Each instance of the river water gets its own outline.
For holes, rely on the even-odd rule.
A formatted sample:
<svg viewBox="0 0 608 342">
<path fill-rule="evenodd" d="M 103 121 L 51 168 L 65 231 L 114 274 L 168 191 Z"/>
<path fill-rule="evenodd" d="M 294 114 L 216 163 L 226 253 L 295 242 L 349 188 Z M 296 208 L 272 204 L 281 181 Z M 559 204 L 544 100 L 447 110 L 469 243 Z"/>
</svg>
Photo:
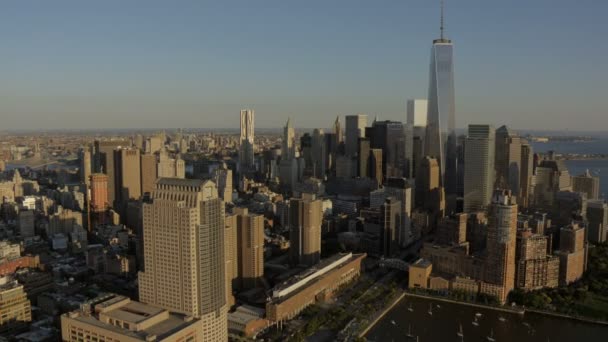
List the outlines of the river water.
<svg viewBox="0 0 608 342">
<path fill-rule="evenodd" d="M 495 341 L 534 342 L 538 341 L 567 342 L 581 341 L 590 342 L 608 342 L 608 326 L 594 324 L 563 318 L 530 313 L 520 314 L 480 308 L 460 304 L 443 302 L 430 299 L 406 296 L 366 334 L 367 341 L 386 342 L 416 341 L 416 335 L 419 342 L 436 341 L 489 341 L 488 336 L 492 335 Z M 477 312 L 483 315 L 477 319 L 478 326 L 473 325 Z M 462 324 L 463 338 L 456 335 Z M 427 312 L 432 303 L 432 316 Z M 409 311 L 410 303 L 413 311 Z M 407 337 L 409 332 L 413 337 Z"/>
</svg>

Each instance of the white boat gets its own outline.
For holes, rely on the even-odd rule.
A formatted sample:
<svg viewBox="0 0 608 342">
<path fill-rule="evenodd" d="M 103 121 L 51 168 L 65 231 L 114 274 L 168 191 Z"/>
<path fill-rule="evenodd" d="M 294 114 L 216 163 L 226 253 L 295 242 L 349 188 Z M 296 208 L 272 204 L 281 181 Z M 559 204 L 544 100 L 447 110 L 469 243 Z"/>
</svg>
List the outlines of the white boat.
<svg viewBox="0 0 608 342">
<path fill-rule="evenodd" d="M 410 312 L 413 312 L 413 310 L 414 312 L 413 307 L 411 303 L 410 304 L 408 308 L 409 313 Z"/>
<path fill-rule="evenodd" d="M 390 324 L 396 325 L 396 322 L 393 320 L 389 321 L 392 323 Z"/>
<path fill-rule="evenodd" d="M 442 307 L 438 304 L 436 304 L 436 308 L 440 308 Z"/>
<path fill-rule="evenodd" d="M 491 329 L 491 331 L 490 335 L 486 337 L 487 340 L 491 342 L 492 342 L 496 341 L 494 337 L 493 336 L 493 329 Z"/>
<path fill-rule="evenodd" d="M 477 326 L 479 326 L 479 324 L 477 316 L 474 317 L 474 322 L 473 320 L 472 325 Z"/>
<path fill-rule="evenodd" d="M 432 309 L 432 304 L 430 304 L 428 314 L 431 315 L 433 314 Z"/>
<path fill-rule="evenodd" d="M 506 318 L 501 316 L 499 318 L 500 323 L 501 322 L 506 322 Z"/>
<path fill-rule="evenodd" d="M 481 317 L 482 315 L 482 314 L 478 312 L 474 315 L 477 317 Z"/>
<path fill-rule="evenodd" d="M 462 324 L 459 325 L 459 330 L 457 332 L 457 336 L 461 337 L 462 339 L 463 335 L 463 331 Z"/>
</svg>

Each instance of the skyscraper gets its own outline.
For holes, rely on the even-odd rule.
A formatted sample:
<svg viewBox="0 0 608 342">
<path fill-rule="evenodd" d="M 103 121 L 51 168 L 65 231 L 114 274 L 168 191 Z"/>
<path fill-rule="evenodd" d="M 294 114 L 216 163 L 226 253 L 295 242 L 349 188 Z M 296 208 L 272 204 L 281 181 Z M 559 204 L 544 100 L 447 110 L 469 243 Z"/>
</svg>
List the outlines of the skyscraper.
<svg viewBox="0 0 608 342">
<path fill-rule="evenodd" d="M 516 241 L 518 209 L 515 196 L 514 198 L 508 190 L 497 190 L 491 199 L 492 205 L 488 227 L 487 239 L 486 282 L 499 286 L 501 290 L 499 294 L 499 301 L 505 303 L 508 294 L 515 286 Z"/>
<path fill-rule="evenodd" d="M 251 170 L 254 166 L 254 111 L 250 109 L 240 110 L 240 137 L 239 156 L 240 170 Z"/>
<path fill-rule="evenodd" d="M 533 151 L 532 146 L 526 140 L 522 140 L 521 149 L 521 164 L 520 183 L 520 187 L 518 199 L 520 205 L 525 208 L 529 206 L 534 189 L 533 186 L 533 176 L 534 178 L 533 169 L 534 168 Z"/>
<path fill-rule="evenodd" d="M 358 167 L 357 176 L 362 177 L 369 177 L 369 170 L 370 148 L 370 142 L 368 138 L 359 138 L 358 141 L 358 157 L 357 155 L 358 161 L 357 165 Z"/>
<path fill-rule="evenodd" d="M 141 180 L 141 187 L 142 195 L 146 193 L 151 194 L 155 187 L 155 183 L 158 177 L 157 158 L 155 154 L 143 153 L 140 156 Z"/>
<path fill-rule="evenodd" d="M 588 228 L 588 241 L 595 243 L 601 243 L 606 241 L 608 237 L 608 204 L 603 200 L 593 200 L 588 202 L 587 210 Z"/>
<path fill-rule="evenodd" d="M 469 130 L 465 145 L 465 156 L 464 193 L 464 211 L 469 212 L 486 208 L 491 203 L 494 181 L 494 174 L 495 132 L 493 127 L 489 125 L 469 125 Z"/>
<path fill-rule="evenodd" d="M 103 141 L 96 140 L 94 144 L 94 173 L 105 173 L 108 177 L 108 204 L 113 205 L 116 198 L 115 178 L 114 155 L 114 150 L 122 146 L 128 146 L 127 142 L 123 140 Z"/>
<path fill-rule="evenodd" d="M 121 208 L 121 214 L 125 214 L 126 205 L 129 200 L 134 199 L 139 199 L 142 193 L 141 188 L 140 152 L 140 151 L 136 148 L 121 148 L 114 150 L 115 172 L 115 190 L 116 188 L 115 208 Z"/>
<path fill-rule="evenodd" d="M 289 205 L 289 219 L 290 241 L 290 257 L 292 264 L 296 265 L 303 264 L 301 265 L 311 266 L 319 262 L 321 250 L 321 226 L 323 217 L 322 202 L 320 199 L 316 199 L 315 195 L 303 193 L 301 198 L 291 198 Z"/>
<path fill-rule="evenodd" d="M 226 203 L 232 203 L 232 198 L 233 186 L 232 171 L 227 166 L 224 161 L 218 168 L 214 170 L 214 180 L 217 184 L 219 197 Z"/>
<path fill-rule="evenodd" d="M 227 341 L 227 322 L 225 258 L 224 234 L 225 230 L 224 215 L 224 204 L 218 197 L 216 185 L 210 181 L 162 178 L 157 181 L 151 203 L 143 203 L 144 271 L 139 273 L 139 294 L 142 302 L 199 318 L 203 321 L 203 341 Z"/>
<path fill-rule="evenodd" d="M 441 14 L 440 38 L 434 40 L 431 52 L 428 101 L 427 124 L 425 142 L 425 155 L 436 158 L 439 164 L 441 177 L 441 184 L 445 189 L 446 195 L 456 194 L 457 180 L 457 161 L 456 154 L 457 138 L 455 130 L 455 100 L 453 58 L 453 45 L 451 40 L 444 38 L 443 11 L 443 4 L 442 2 Z"/>
<path fill-rule="evenodd" d="M 91 168 L 92 164 L 91 161 L 91 157 L 90 146 L 84 146 L 80 152 L 80 172 L 81 182 L 87 185 L 90 185 L 89 180 L 90 182 Z"/>
<path fill-rule="evenodd" d="M 313 177 L 320 179 L 324 179 L 326 173 L 327 161 L 327 146 L 325 142 L 324 131 L 321 129 L 316 129 L 313 131 L 312 142 L 312 161 Z"/>
<path fill-rule="evenodd" d="M 365 137 L 365 128 L 367 125 L 367 115 L 363 114 L 359 114 L 355 115 L 347 115 L 345 118 L 346 126 L 345 149 L 345 154 L 350 157 L 354 157 L 357 153 L 358 139 L 364 137 Z"/>
<path fill-rule="evenodd" d="M 183 159 L 177 154 L 174 159 L 169 155 L 168 151 L 163 147 L 159 153 L 157 167 L 157 178 L 185 178 L 185 163 Z"/>
<path fill-rule="evenodd" d="M 295 132 L 290 119 L 288 119 L 284 128 L 284 132 L 282 144 L 282 148 L 280 166 L 280 180 L 284 187 L 291 189 L 294 187 L 298 177 L 298 169 L 297 160 L 295 159 L 296 147 Z"/>
<path fill-rule="evenodd" d="M 587 169 L 586 172 L 580 175 L 572 177 L 572 190 L 575 192 L 582 192 L 586 194 L 588 199 L 598 199 L 600 194 L 599 191 L 600 180 L 598 176 L 593 176 Z"/>
<path fill-rule="evenodd" d="M 262 280 L 264 272 L 264 215 L 249 213 L 247 208 L 235 208 L 237 227 L 237 244 L 239 288 L 244 289 L 250 289 L 262 285 Z"/>
<path fill-rule="evenodd" d="M 380 149 L 384 152 L 382 159 L 384 176 L 389 177 L 401 177 L 406 176 L 407 165 L 406 160 L 406 152 L 405 129 L 402 122 L 390 121 L 379 121 L 375 120 L 371 127 L 366 128 L 366 135 L 370 140 L 371 149 Z"/>
<path fill-rule="evenodd" d="M 100 213 L 105 212 L 108 207 L 108 176 L 105 174 L 99 173 L 95 173 L 90 176 L 90 192 L 91 190 L 90 199 L 90 208 L 91 212 L 96 213 Z"/>
<path fill-rule="evenodd" d="M 427 124 L 428 101 L 425 99 L 411 99 L 407 101 L 407 124 L 411 124 L 415 127 L 425 127 Z"/>
<path fill-rule="evenodd" d="M 495 167 L 496 173 L 495 184 L 497 188 L 510 189 L 514 195 L 519 195 L 522 158 L 522 145 L 521 138 L 516 134 L 503 125 L 496 130 L 495 147 Z"/>
</svg>

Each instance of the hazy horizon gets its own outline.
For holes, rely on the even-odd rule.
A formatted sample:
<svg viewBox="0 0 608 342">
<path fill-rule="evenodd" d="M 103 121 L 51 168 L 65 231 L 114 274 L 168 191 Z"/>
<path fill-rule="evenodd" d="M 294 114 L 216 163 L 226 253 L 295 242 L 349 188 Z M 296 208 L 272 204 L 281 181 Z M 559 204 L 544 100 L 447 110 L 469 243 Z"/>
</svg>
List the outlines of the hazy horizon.
<svg viewBox="0 0 608 342">
<path fill-rule="evenodd" d="M 98 3 L 66 0 L 47 2 L 18 1 L 4 4 L 0 17 L 0 36 L 3 42 L 4 57 L 0 69 L 5 81 L 0 84 L 0 130 L 86 130 L 101 127 L 105 129 L 162 129 L 167 127 L 238 128 L 238 110 L 251 107 L 256 113 L 256 128 L 279 128 L 291 115 L 295 127 L 329 127 L 336 116 L 363 113 L 382 119 L 405 121 L 406 99 L 427 97 L 430 44 L 439 34 L 439 1 L 420 0 L 371 2 L 359 0 L 293 2 L 272 0 L 262 2 L 234 1 L 215 3 L 187 0 L 174 2 L 110 0 Z M 605 126 L 608 113 L 604 100 L 608 69 L 604 61 L 608 48 L 602 41 L 607 29 L 600 25 L 608 8 L 607 2 L 558 0 L 516 1 L 497 3 L 480 0 L 446 1 L 446 36 L 454 41 L 457 128 L 473 123 L 505 124 L 517 130 L 592 131 Z"/>
</svg>

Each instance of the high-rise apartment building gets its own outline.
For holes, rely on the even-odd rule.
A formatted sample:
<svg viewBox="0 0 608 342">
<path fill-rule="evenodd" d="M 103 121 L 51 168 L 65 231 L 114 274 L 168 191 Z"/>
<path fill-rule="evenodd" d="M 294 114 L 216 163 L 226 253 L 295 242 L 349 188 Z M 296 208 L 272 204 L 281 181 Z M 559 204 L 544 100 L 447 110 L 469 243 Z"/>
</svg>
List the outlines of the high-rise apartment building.
<svg viewBox="0 0 608 342">
<path fill-rule="evenodd" d="M 516 134 L 503 125 L 495 131 L 495 160 L 494 165 L 496 174 L 495 179 L 495 184 L 497 188 L 510 189 L 514 195 L 519 196 L 522 158 L 522 145 L 521 138 Z"/>
<path fill-rule="evenodd" d="M 252 170 L 254 167 L 254 111 L 250 109 L 245 109 L 240 111 L 240 123 L 239 158 L 240 170 Z"/>
<path fill-rule="evenodd" d="M 125 214 L 124 210 L 128 201 L 134 199 L 136 200 L 140 198 L 142 194 L 141 189 L 140 150 L 136 148 L 120 148 L 114 151 L 115 171 L 115 178 L 116 202 L 115 207 L 120 209 L 121 214 Z"/>
<path fill-rule="evenodd" d="M 218 189 L 218 193 L 220 197 L 224 202 L 228 203 L 232 203 L 233 181 L 232 171 L 227 167 L 226 163 L 222 163 L 218 168 L 214 170 L 214 180 L 217 185 Z"/>
<path fill-rule="evenodd" d="M 572 187 L 571 176 L 563 160 L 542 160 L 536 168 L 535 175 L 534 200 L 534 204 L 541 209 L 549 210 L 553 207 L 556 195 L 559 191 L 571 191 Z"/>
<path fill-rule="evenodd" d="M 345 150 L 346 156 L 353 157 L 357 155 L 358 149 L 358 139 L 365 137 L 365 127 L 367 127 L 368 117 L 364 114 L 359 114 L 355 115 L 347 115 L 345 118 L 346 131 L 345 132 Z"/>
<path fill-rule="evenodd" d="M 587 209 L 588 231 L 588 240 L 593 243 L 600 243 L 605 242 L 608 238 L 608 203 L 602 200 L 592 200 L 587 203 Z"/>
<path fill-rule="evenodd" d="M 573 223 L 560 229 L 560 247 L 556 254 L 560 259 L 559 282 L 560 286 L 565 286 L 582 278 L 584 272 L 586 268 L 587 250 L 587 243 L 585 240 L 585 228 L 581 225 L 577 223 Z"/>
<path fill-rule="evenodd" d="M 428 101 L 425 99 L 411 99 L 407 101 L 407 124 L 411 124 L 415 127 L 424 127 L 427 125 L 428 105 Z"/>
<path fill-rule="evenodd" d="M 518 232 L 517 240 L 516 259 L 517 264 L 516 277 L 516 287 L 526 290 L 535 290 L 550 287 L 557 287 L 559 276 L 559 258 L 547 254 L 548 246 L 548 237 L 540 234 L 533 234 L 529 228 Z"/>
<path fill-rule="evenodd" d="M 411 185 L 406 178 L 388 178 L 383 189 L 387 197 L 392 197 L 400 202 L 401 208 L 400 206 L 401 216 L 400 229 L 397 233 L 398 242 L 400 246 L 405 246 L 412 242 L 414 238 L 411 231 L 412 223 L 411 219 L 412 217 L 412 189 Z"/>
<path fill-rule="evenodd" d="M 91 173 L 92 163 L 91 152 L 89 146 L 86 146 L 81 149 L 80 154 L 80 179 L 83 184 L 89 185 L 89 177 Z"/>
<path fill-rule="evenodd" d="M 429 80 L 428 103 L 427 122 L 425 138 L 425 155 L 436 158 L 440 167 L 441 183 L 447 195 L 456 194 L 457 172 L 457 160 L 456 156 L 457 138 L 455 127 L 455 101 L 453 55 L 453 46 L 452 41 L 444 37 L 443 16 L 443 4 L 441 10 L 441 19 L 440 38 L 433 41 L 431 53 Z"/>
<path fill-rule="evenodd" d="M 469 212 L 487 208 L 491 202 L 494 182 L 494 173 L 495 133 L 493 127 L 489 125 L 469 125 L 468 134 L 465 145 L 465 155 L 464 192 L 464 211 Z"/>
<path fill-rule="evenodd" d="M 381 249 L 382 255 L 387 256 L 395 255 L 399 249 L 399 234 L 402 220 L 401 215 L 401 202 L 393 197 L 388 197 L 380 208 L 380 227 L 381 231 L 380 233 Z"/>
<path fill-rule="evenodd" d="M 164 147 L 159 153 L 157 164 L 157 178 L 185 178 L 185 163 L 183 159 L 178 155 L 172 158 Z"/>
<path fill-rule="evenodd" d="M 572 190 L 575 192 L 581 192 L 586 194 L 588 199 L 598 199 L 600 194 L 599 192 L 600 186 L 600 180 L 598 176 L 593 176 L 587 169 L 585 173 L 578 176 L 572 176 Z"/>
<path fill-rule="evenodd" d="M 312 266 L 320 261 L 321 247 L 321 228 L 323 216 L 322 201 L 316 198 L 314 194 L 303 193 L 301 198 L 292 198 L 289 203 L 289 219 L 290 241 L 290 258 L 293 265 L 300 265 Z"/>
<path fill-rule="evenodd" d="M 517 222 L 518 208 L 515 197 L 507 190 L 496 190 L 492 198 L 492 206 L 490 210 L 486 248 L 487 248 L 486 271 L 485 282 L 501 287 L 498 296 L 498 300 L 504 303 L 509 292 L 514 289 L 515 285 L 516 244 Z"/>
<path fill-rule="evenodd" d="M 225 278 L 226 298 L 228 306 L 231 306 L 235 304 L 235 298 L 233 294 L 233 289 L 239 287 L 238 280 L 238 264 L 237 241 L 237 217 L 235 213 L 225 215 L 224 245 L 225 249 L 225 272 L 226 276 Z"/>
<path fill-rule="evenodd" d="M 211 181 L 161 178 L 157 182 L 151 197 L 151 203 L 143 203 L 144 271 L 139 273 L 139 294 L 142 302 L 180 313 L 191 315 L 203 321 L 203 341 L 227 341 L 227 333 L 226 276 L 224 204 L 218 197 L 216 185 Z"/>
<path fill-rule="evenodd" d="M 108 201 L 109 205 L 113 205 L 116 198 L 115 177 L 115 169 L 114 150 L 122 146 L 127 147 L 130 145 L 125 141 L 121 140 L 101 141 L 97 140 L 94 143 L 94 173 L 103 173 L 108 176 L 108 180 L 107 184 L 108 188 Z"/>
<path fill-rule="evenodd" d="M 453 214 L 440 220 L 437 225 L 436 242 L 441 245 L 457 246 L 466 242 L 467 225 L 468 219 L 468 214 L 462 213 Z"/>
<path fill-rule="evenodd" d="M 108 190 L 108 182 L 109 178 L 106 174 L 100 173 L 95 173 L 90 176 L 90 208 L 91 212 L 96 213 L 100 213 L 106 211 L 109 205 Z"/>
<path fill-rule="evenodd" d="M 236 208 L 235 210 L 237 225 L 237 244 L 238 266 L 238 280 L 240 289 L 251 289 L 261 285 L 264 273 L 264 215 L 249 213 L 247 208 Z"/>
<path fill-rule="evenodd" d="M 155 187 L 155 183 L 158 178 L 157 158 L 155 154 L 143 153 L 140 156 L 141 185 L 142 195 L 147 193 L 151 194 Z"/>
<path fill-rule="evenodd" d="M 17 282 L 12 276 L 2 276 L 0 280 L 0 335 L 10 336 L 14 336 L 13 332 L 23 328 L 32 320 L 31 309 L 31 304 L 27 297 L 27 293 L 24 291 L 24 287 Z"/>
<path fill-rule="evenodd" d="M 313 177 L 320 179 L 324 179 L 326 174 L 328 159 L 327 150 L 327 146 L 325 140 L 324 131 L 321 129 L 314 129 L 312 137 L 312 144 L 311 148 Z"/>
<path fill-rule="evenodd" d="M 534 188 L 534 153 L 532 147 L 527 140 L 522 140 L 521 145 L 521 155 L 520 180 L 519 184 L 520 184 L 518 200 L 520 205 L 525 208 L 529 207 L 530 203 L 532 199 Z"/>
</svg>

